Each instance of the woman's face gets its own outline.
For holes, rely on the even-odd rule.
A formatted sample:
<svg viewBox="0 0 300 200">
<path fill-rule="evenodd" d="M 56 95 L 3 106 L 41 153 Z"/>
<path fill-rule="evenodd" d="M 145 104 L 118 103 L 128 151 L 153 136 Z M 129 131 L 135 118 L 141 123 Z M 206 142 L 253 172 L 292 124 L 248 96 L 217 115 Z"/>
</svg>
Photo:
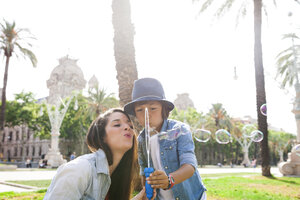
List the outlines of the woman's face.
<svg viewBox="0 0 300 200">
<path fill-rule="evenodd" d="M 120 112 L 114 112 L 109 116 L 105 130 L 106 132 L 105 141 L 108 145 L 114 154 L 114 152 L 126 153 L 132 146 L 133 144 L 133 138 L 134 134 L 132 125 L 131 121 L 127 118 L 127 116 Z"/>
<path fill-rule="evenodd" d="M 149 109 L 148 110 L 150 127 L 155 129 L 155 130 L 159 132 L 161 128 L 163 123 L 162 110 L 162 105 L 160 102 L 156 101 L 146 101 L 148 102 L 138 105 L 140 104 L 135 105 L 135 113 L 139 123 L 144 127 L 145 125 L 145 108 Z"/>
</svg>

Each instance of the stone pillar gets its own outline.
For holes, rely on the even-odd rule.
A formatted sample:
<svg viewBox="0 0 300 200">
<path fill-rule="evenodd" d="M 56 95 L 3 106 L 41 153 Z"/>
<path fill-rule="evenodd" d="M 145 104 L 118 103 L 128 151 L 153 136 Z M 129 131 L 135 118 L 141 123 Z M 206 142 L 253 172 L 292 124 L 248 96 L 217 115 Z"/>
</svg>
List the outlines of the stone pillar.
<svg viewBox="0 0 300 200">
<path fill-rule="evenodd" d="M 64 159 L 59 150 L 59 135 L 60 135 L 59 131 L 62 121 L 67 110 L 70 102 L 72 98 L 70 98 L 70 99 L 65 107 L 60 111 L 59 110 L 61 104 L 54 105 L 55 109 L 56 110 L 51 110 L 51 105 L 47 105 L 48 114 L 50 119 L 51 125 L 51 147 L 44 158 L 47 160 L 47 165 L 52 168 L 54 168 L 58 167 L 62 164 L 68 162 Z"/>
<path fill-rule="evenodd" d="M 297 126 L 297 143 L 300 144 L 300 85 L 298 82 L 295 86 L 296 94 L 296 96 L 293 109 L 292 111 L 295 115 L 296 122 Z"/>
<path fill-rule="evenodd" d="M 300 85 L 298 82 L 296 85 L 295 83 L 296 96 L 293 109 L 292 111 L 295 115 L 296 122 L 297 126 L 297 141 L 292 150 L 289 154 L 288 152 L 288 158 L 287 162 L 283 162 L 279 163 L 278 168 L 279 166 L 279 171 L 284 175 L 300 175 Z"/>
</svg>

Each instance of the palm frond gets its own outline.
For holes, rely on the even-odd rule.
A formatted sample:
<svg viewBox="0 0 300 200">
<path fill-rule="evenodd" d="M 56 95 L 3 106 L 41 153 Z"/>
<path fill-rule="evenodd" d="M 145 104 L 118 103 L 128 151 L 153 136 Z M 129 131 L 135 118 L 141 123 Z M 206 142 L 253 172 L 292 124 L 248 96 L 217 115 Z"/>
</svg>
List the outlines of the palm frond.
<svg viewBox="0 0 300 200">
<path fill-rule="evenodd" d="M 203 11 L 207 10 L 208 7 L 212 4 L 213 0 L 206 0 L 202 5 L 202 6 L 199 12 L 200 13 L 205 12 Z M 195 0 L 198 1 L 200 0 Z"/>
<path fill-rule="evenodd" d="M 221 5 L 221 6 L 217 11 L 215 15 L 219 18 L 223 16 L 224 16 L 225 13 L 229 11 L 233 4 L 235 0 L 226 0 L 224 4 Z"/>
<path fill-rule="evenodd" d="M 243 2 L 238 10 L 237 16 L 236 19 L 236 23 L 235 27 L 237 27 L 240 20 L 240 17 L 244 18 L 247 14 L 247 8 L 248 4 L 247 6 L 248 2 L 247 1 L 243 1 Z"/>
<path fill-rule="evenodd" d="M 27 56 L 30 60 L 34 68 L 35 67 L 37 66 L 37 59 L 34 53 L 30 50 L 26 48 L 21 47 L 18 43 L 15 43 L 15 44 L 20 50 L 23 54 L 25 59 Z"/>
</svg>

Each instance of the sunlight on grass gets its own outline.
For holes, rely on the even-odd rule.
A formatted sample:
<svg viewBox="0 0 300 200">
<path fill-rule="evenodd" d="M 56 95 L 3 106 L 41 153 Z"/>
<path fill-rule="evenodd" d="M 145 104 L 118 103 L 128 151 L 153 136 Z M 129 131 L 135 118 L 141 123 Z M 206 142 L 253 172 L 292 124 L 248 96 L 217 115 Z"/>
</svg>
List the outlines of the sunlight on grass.
<svg viewBox="0 0 300 200">
<path fill-rule="evenodd" d="M 251 177 L 247 178 L 241 177 L 235 177 L 224 177 L 217 179 L 205 179 L 204 183 L 208 190 L 207 193 L 209 199 L 233 199 L 240 200 L 244 199 L 251 200 L 261 199 L 280 200 L 286 200 L 295 199 L 295 200 L 300 198 L 300 189 L 299 191 L 300 183 L 300 179 L 294 178 L 285 177 L 279 178 L 268 178 L 260 176 Z"/>
<path fill-rule="evenodd" d="M 207 189 L 207 195 L 209 200 L 256 200 L 260 199 L 267 200 L 296 200 L 300 199 L 300 179 L 292 177 L 273 177 L 269 178 L 257 175 L 250 173 L 250 177 L 241 177 L 242 176 L 248 176 L 249 173 L 241 173 L 239 174 L 234 174 L 234 176 L 227 176 L 230 174 L 217 174 L 223 176 L 217 177 L 205 177 L 203 181 Z M 43 199 L 47 189 L 43 189 L 36 192 L 24 192 L 20 193 L 14 192 L 8 192 L 0 193 L 0 199 L 3 200 L 11 199 L 16 200 L 22 199 L 26 200 L 33 199 L 38 200 Z M 27 184 L 33 186 L 37 186 L 37 184 L 46 186 L 50 184 L 50 180 L 43 180 L 43 184 L 41 181 L 33 181 L 27 182 L 19 181 L 15 183 L 22 184 Z M 137 192 L 133 192 L 133 196 L 137 194 Z"/>
<path fill-rule="evenodd" d="M 27 181 L 5 181 L 7 182 L 19 184 L 24 185 L 32 186 L 42 188 L 46 188 L 50 185 L 51 181 L 52 180 L 27 180 L 29 181 L 25 180 Z"/>
</svg>

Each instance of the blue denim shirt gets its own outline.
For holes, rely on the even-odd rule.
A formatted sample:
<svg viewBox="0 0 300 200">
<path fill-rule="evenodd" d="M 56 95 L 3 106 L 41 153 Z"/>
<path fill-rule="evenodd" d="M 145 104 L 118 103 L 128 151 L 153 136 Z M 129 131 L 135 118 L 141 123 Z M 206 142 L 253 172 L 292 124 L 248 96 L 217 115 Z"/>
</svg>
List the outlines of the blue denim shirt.
<svg viewBox="0 0 300 200">
<path fill-rule="evenodd" d="M 111 180 L 109 174 L 109 168 L 107 160 L 104 152 L 100 148 L 98 151 L 93 153 L 84 155 L 77 158 L 67 163 L 60 166 L 57 170 L 57 172 L 50 185 L 44 198 L 44 200 L 70 200 L 74 199 L 91 200 L 104 200 L 111 184 Z"/>
<path fill-rule="evenodd" d="M 198 167 L 197 162 L 194 151 L 194 144 L 191 132 L 189 131 L 189 127 L 185 124 L 181 122 L 174 120 L 167 119 L 169 120 L 164 120 L 161 132 L 165 132 L 172 129 L 176 126 L 180 126 L 188 132 L 184 134 L 173 140 L 167 140 L 165 139 L 159 140 L 160 150 L 160 157 L 162 166 L 167 174 L 168 174 L 177 170 L 184 164 L 188 164 L 192 165 L 195 169 L 193 176 L 186 180 L 181 183 L 177 184 L 171 189 L 176 200 L 200 200 L 203 193 L 206 190 L 203 184 L 197 168 Z M 145 131 L 143 130 L 138 137 L 138 159 L 140 167 L 140 174 L 144 176 L 144 170 L 147 166 L 147 155 L 145 143 Z M 150 157 L 150 166 L 153 167 L 152 159 Z"/>
</svg>

